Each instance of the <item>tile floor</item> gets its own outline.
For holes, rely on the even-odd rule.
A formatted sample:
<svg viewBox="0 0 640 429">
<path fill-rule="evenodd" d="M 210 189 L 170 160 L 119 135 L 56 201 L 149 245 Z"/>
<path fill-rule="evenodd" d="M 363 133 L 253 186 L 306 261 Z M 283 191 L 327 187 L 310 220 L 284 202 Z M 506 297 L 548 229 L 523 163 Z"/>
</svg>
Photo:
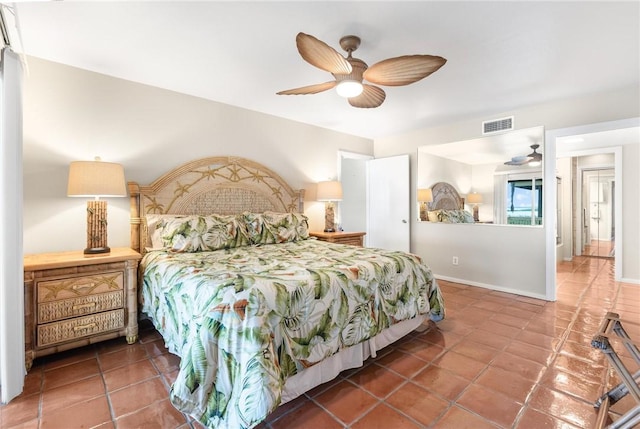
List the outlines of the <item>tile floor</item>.
<svg viewBox="0 0 640 429">
<path fill-rule="evenodd" d="M 592 402 L 619 381 L 600 352 L 589 345 L 606 311 L 614 310 L 627 320 L 640 322 L 640 286 L 614 282 L 612 261 L 593 258 L 577 258 L 558 267 L 558 300 L 553 303 L 444 281 L 440 282 L 446 302 L 447 318 L 434 329 L 421 333 L 413 332 L 396 344 L 389 346 L 362 368 L 345 372 L 335 380 L 319 387 L 276 410 L 260 427 L 264 429 L 400 428 L 591 428 L 596 417 Z M 139 343 L 129 346 L 122 338 L 36 360 L 27 377 L 24 393 L 9 404 L 0 407 L 0 428 L 183 428 L 202 428 L 199 424 L 175 410 L 168 401 L 168 389 L 177 372 L 179 359 L 166 352 L 159 334 L 149 324 L 142 324 Z M 628 396 L 613 407 L 612 420 L 635 404 Z M 640 339 L 640 329 L 624 326 L 633 339 Z M 626 353 L 625 363 L 633 363 Z"/>
</svg>

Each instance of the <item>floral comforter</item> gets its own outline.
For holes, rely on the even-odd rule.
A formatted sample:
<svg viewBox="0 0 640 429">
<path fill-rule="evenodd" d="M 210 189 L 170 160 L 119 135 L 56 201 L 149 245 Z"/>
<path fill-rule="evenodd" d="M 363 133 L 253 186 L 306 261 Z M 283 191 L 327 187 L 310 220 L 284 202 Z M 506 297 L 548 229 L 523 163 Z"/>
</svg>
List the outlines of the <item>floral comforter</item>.
<svg viewBox="0 0 640 429">
<path fill-rule="evenodd" d="M 210 428 L 250 428 L 256 425 L 279 405 L 282 386 L 287 378 L 341 350 L 370 338 L 396 322 L 427 313 L 435 321 L 445 317 L 442 296 L 429 268 L 420 262 L 417 256 L 405 253 L 327 243 L 311 239 L 292 242 L 195 253 L 148 252 L 142 261 L 143 273 L 141 294 L 143 311 L 149 315 L 162 335 L 169 350 L 181 357 L 180 371 L 170 393 L 172 403 Z"/>
</svg>

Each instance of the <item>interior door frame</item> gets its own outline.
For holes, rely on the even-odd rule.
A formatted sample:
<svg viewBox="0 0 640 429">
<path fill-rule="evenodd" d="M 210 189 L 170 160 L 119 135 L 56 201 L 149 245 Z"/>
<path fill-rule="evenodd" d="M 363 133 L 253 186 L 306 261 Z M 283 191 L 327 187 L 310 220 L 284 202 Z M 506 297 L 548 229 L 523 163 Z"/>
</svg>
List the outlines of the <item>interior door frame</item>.
<svg viewBox="0 0 640 429">
<path fill-rule="evenodd" d="M 545 180 L 547 184 L 555 176 L 556 168 L 557 138 L 635 127 L 640 126 L 640 118 L 625 119 L 546 131 L 545 136 L 545 147 L 544 168 Z M 547 299 L 556 301 L 556 248 L 554 228 L 545 228 L 546 237 L 545 256 L 545 279 Z M 622 201 L 622 151 L 619 147 L 619 152 L 615 157 L 616 186 L 615 193 L 616 204 L 615 225 L 617 237 L 623 237 L 622 224 L 622 211 L 620 205 Z M 556 208 L 556 187 L 545 187 L 545 200 L 547 202 L 544 214 L 549 220 L 553 216 Z M 622 240 L 618 239 L 615 244 L 615 279 L 619 282 L 622 278 Z M 570 156 L 561 148 L 560 157 Z M 612 147 L 598 149 L 599 152 L 613 149 Z"/>
<path fill-rule="evenodd" d="M 575 242 L 576 246 L 573 253 L 577 256 L 581 256 L 586 242 L 582 239 L 585 234 L 585 218 L 584 214 L 585 208 L 588 204 L 585 200 L 587 193 L 585 192 L 584 185 L 585 172 L 590 172 L 606 170 L 614 170 L 613 182 L 615 183 L 616 175 L 615 161 L 613 166 L 606 164 L 596 164 L 578 168 L 577 175 L 580 179 L 576 182 L 576 192 L 580 199 L 580 208 L 574 208 L 574 210 L 580 209 L 581 215 L 579 218 L 577 227 L 580 231 L 580 234 L 576 236 Z M 612 197 L 613 203 L 612 207 L 613 215 L 611 218 L 611 224 L 614 230 L 616 226 L 615 221 L 615 204 L 619 204 L 617 198 L 616 200 L 615 193 Z M 588 236 L 591 237 L 591 226 L 588 224 Z M 611 152 L 599 152 L 598 154 L 613 153 Z M 589 212 L 587 206 L 587 212 Z"/>
</svg>

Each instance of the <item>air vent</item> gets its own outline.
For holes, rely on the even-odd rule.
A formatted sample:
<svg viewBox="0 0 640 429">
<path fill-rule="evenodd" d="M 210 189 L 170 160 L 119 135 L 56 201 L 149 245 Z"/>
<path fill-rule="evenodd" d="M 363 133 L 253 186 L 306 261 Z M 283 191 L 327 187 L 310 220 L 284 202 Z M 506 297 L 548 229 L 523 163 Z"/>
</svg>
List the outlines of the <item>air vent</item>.
<svg viewBox="0 0 640 429">
<path fill-rule="evenodd" d="M 514 117 L 512 116 L 510 117 L 502 118 L 488 121 L 484 121 L 482 125 L 482 131 L 483 135 L 487 134 L 491 134 L 499 132 L 513 130 L 514 128 Z"/>
</svg>

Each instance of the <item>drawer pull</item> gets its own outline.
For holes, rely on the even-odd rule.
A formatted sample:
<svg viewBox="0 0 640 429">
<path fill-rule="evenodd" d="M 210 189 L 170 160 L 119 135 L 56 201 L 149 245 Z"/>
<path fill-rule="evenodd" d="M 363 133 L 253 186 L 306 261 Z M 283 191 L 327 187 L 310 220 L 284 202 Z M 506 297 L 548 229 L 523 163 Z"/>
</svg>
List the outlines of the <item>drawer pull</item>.
<svg viewBox="0 0 640 429">
<path fill-rule="evenodd" d="M 91 284 L 81 284 L 73 285 L 72 288 L 73 290 L 77 290 L 82 289 L 89 287 L 92 287 L 96 284 L 92 283 L 89 283 Z"/>
<path fill-rule="evenodd" d="M 89 302 L 87 303 L 75 305 L 71 308 L 75 311 L 76 310 L 92 307 L 96 307 L 96 302 Z"/>
<path fill-rule="evenodd" d="M 90 323 L 85 325 L 81 325 L 73 327 L 74 332 L 87 329 L 96 327 L 97 325 L 95 322 L 94 323 Z"/>
</svg>

